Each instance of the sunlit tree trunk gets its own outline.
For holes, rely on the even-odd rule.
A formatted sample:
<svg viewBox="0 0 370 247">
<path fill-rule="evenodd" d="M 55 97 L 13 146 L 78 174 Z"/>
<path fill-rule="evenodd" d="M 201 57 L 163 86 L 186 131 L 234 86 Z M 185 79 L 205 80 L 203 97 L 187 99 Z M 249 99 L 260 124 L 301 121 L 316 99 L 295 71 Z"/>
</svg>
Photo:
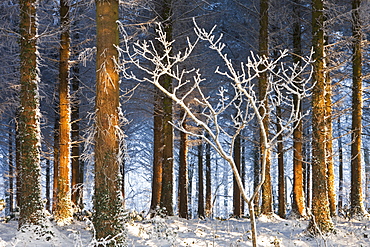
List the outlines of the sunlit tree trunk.
<svg viewBox="0 0 370 247">
<path fill-rule="evenodd" d="M 93 219 L 97 239 L 115 238 L 108 246 L 123 245 L 126 237 L 124 231 L 125 229 L 123 215 L 123 201 L 121 189 L 122 180 L 120 170 L 122 155 L 120 148 L 120 142 L 122 137 L 119 131 L 120 127 L 119 112 L 119 87 L 119 76 L 114 63 L 114 59 L 118 58 L 118 53 L 116 47 L 119 43 L 119 36 L 117 24 L 119 13 L 119 0 L 106 0 L 104 1 L 96 0 L 97 47 L 96 64 L 96 113 L 95 154 L 95 183 L 94 206 L 95 211 Z"/>
<path fill-rule="evenodd" d="M 268 40 L 269 17 L 268 19 L 269 0 L 260 0 L 260 20 L 259 43 L 259 55 L 267 57 L 269 56 Z M 261 214 L 273 214 L 272 201 L 272 187 L 270 170 L 271 164 L 270 155 L 270 151 L 266 156 L 266 171 L 263 185 L 262 186 L 262 195 Z M 261 116 L 263 116 L 263 122 L 264 128 L 268 134 L 269 126 L 269 118 L 267 110 L 268 102 L 266 96 L 268 88 L 268 76 L 267 72 L 260 73 L 259 82 L 259 94 L 260 100 L 264 102 L 266 109 L 261 108 Z M 260 145 L 261 147 L 261 153 L 264 153 L 264 145 Z M 260 138 L 262 143 L 262 137 L 263 133 L 260 133 Z M 264 69 L 262 65 L 261 69 Z"/>
<path fill-rule="evenodd" d="M 72 208 L 70 183 L 71 139 L 71 108 L 69 86 L 69 77 L 70 45 L 70 33 L 69 29 L 70 25 L 69 14 L 69 3 L 65 0 L 60 0 L 60 14 L 62 30 L 60 41 L 60 53 L 59 76 L 59 122 L 60 120 L 59 129 L 59 156 L 58 185 L 56 207 L 54 214 L 57 222 L 62 225 L 70 223 L 73 217 Z"/>
<path fill-rule="evenodd" d="M 20 209 L 19 228 L 27 224 L 39 225 L 44 217 L 42 212 L 43 206 L 41 195 L 41 178 L 40 155 L 40 149 L 41 145 L 40 136 L 39 103 L 38 86 L 39 81 L 37 63 L 37 46 L 36 48 L 37 36 L 36 9 L 38 5 L 38 0 L 19 0 L 20 10 L 20 86 L 21 84 L 20 93 L 19 131 L 20 151 L 20 155 L 19 172 L 18 177 L 20 181 L 20 189 L 19 193 L 20 197 Z"/>
<path fill-rule="evenodd" d="M 327 129 L 326 138 L 326 150 L 327 154 L 326 154 L 328 170 L 328 176 L 327 174 L 328 182 L 328 192 L 329 204 L 330 212 L 332 217 L 336 216 L 336 200 L 335 177 L 334 163 L 333 154 L 333 138 L 332 131 L 333 133 L 332 122 L 332 92 L 331 79 L 328 71 L 325 80 L 325 103 L 326 107 L 325 112 L 325 116 Z"/>
<path fill-rule="evenodd" d="M 302 217 L 306 215 L 304 184 L 303 157 L 303 126 L 302 121 L 303 120 L 299 119 L 294 123 L 295 127 L 293 131 L 293 191 L 292 210 L 295 215 Z M 294 18 L 293 29 L 293 59 L 294 63 L 300 64 L 301 60 L 300 56 L 302 55 L 301 46 L 301 7 L 300 9 L 301 0 L 294 0 L 293 7 Z M 293 95 L 293 102 L 295 106 L 295 110 L 302 113 L 301 99 L 298 98 L 297 95 Z"/>
<path fill-rule="evenodd" d="M 186 219 L 188 218 L 188 185 L 189 181 L 188 176 L 188 164 L 187 160 L 188 152 L 188 141 L 187 139 L 188 137 L 186 133 L 181 131 L 180 134 L 180 141 L 179 160 L 180 158 L 179 167 L 179 177 L 178 184 L 179 184 L 178 188 L 179 216 Z M 187 126 L 186 125 L 186 121 L 184 120 L 182 127 L 186 130 Z M 181 114 L 181 118 L 183 119 L 185 113 L 183 110 Z"/>
<path fill-rule="evenodd" d="M 324 38 L 324 32 L 323 28 L 324 20 L 324 9 L 323 0 L 312 0 L 312 30 L 313 38 L 312 42 L 314 54 L 313 55 L 313 78 L 316 84 L 313 89 L 312 100 L 312 126 L 313 130 L 312 151 L 312 217 L 308 229 L 312 234 L 316 234 L 330 232 L 333 228 L 333 224 L 330 216 L 330 212 L 328 194 L 327 168 L 326 137 L 325 104 L 325 75 Z"/>
</svg>

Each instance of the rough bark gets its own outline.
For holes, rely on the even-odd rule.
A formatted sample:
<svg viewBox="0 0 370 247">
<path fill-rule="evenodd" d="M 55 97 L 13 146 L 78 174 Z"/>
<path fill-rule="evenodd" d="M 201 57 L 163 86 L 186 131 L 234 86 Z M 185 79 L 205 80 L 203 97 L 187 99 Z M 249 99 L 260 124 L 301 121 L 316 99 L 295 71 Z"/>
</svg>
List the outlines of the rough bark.
<svg viewBox="0 0 370 247">
<path fill-rule="evenodd" d="M 96 97 L 95 101 L 96 113 L 95 154 L 95 183 L 94 206 L 95 212 L 93 219 L 97 239 L 116 238 L 108 246 L 123 245 L 125 241 L 125 229 L 123 215 L 123 201 L 121 189 L 120 161 L 121 162 L 120 138 L 123 138 L 117 130 L 120 128 L 119 111 L 119 76 L 114 64 L 114 59 L 118 57 L 117 49 L 113 46 L 119 44 L 119 35 L 117 26 L 117 22 L 119 13 L 119 4 L 118 0 L 108 0 L 102 1 L 96 0 L 97 43 L 96 72 Z"/>
<path fill-rule="evenodd" d="M 328 193 L 327 172 L 326 147 L 325 143 L 326 139 L 325 103 L 325 75 L 324 71 L 325 67 L 324 48 L 324 32 L 323 28 L 324 20 L 323 10 L 324 12 L 323 0 L 312 0 L 312 30 L 313 38 L 312 43 L 314 52 L 313 57 L 313 78 L 316 84 L 313 89 L 312 100 L 312 128 L 313 132 L 312 149 L 312 212 L 313 214 L 308 229 L 311 233 L 315 235 L 320 233 L 324 233 L 332 231 L 333 225 L 330 215 Z"/>
<path fill-rule="evenodd" d="M 268 39 L 269 17 L 268 19 L 269 0 L 260 0 L 260 19 L 259 42 L 259 55 L 267 57 L 269 56 L 268 43 L 269 37 Z M 270 152 L 267 153 L 266 160 L 265 175 L 264 182 L 262 186 L 262 195 L 261 214 L 273 214 L 272 201 L 272 187 L 270 170 L 271 164 L 270 156 Z M 268 134 L 269 126 L 269 118 L 267 110 L 268 102 L 266 96 L 268 88 L 268 76 L 267 72 L 261 72 L 259 79 L 259 95 L 260 99 L 266 107 L 261 109 L 260 115 L 263 116 L 263 122 L 264 128 Z M 264 153 L 264 145 L 261 144 L 261 153 Z M 262 137 L 263 133 L 260 133 L 260 137 L 261 143 L 263 138 Z M 261 69 L 264 69 L 262 65 Z"/>
<path fill-rule="evenodd" d="M 351 129 L 352 131 L 351 138 L 352 142 L 351 147 L 351 200 L 351 212 L 352 216 L 361 215 L 365 213 L 363 202 L 362 179 L 362 155 L 361 151 L 362 143 L 362 108 L 363 104 L 362 93 L 362 53 L 362 41 L 363 37 L 362 32 L 360 14 L 360 7 L 362 0 L 352 0 L 352 16 L 353 48 L 352 67 L 353 71 L 352 82 L 353 80 L 352 93 L 352 125 Z"/>
<path fill-rule="evenodd" d="M 60 0 L 60 14 L 62 30 L 60 41 L 60 51 L 59 74 L 59 122 L 60 120 L 59 129 L 59 154 L 58 187 L 56 200 L 55 220 L 60 224 L 67 224 L 71 222 L 73 217 L 71 196 L 70 181 L 71 142 L 71 109 L 69 86 L 69 69 L 70 53 L 69 8 L 69 3 L 65 0 Z"/>
<path fill-rule="evenodd" d="M 29 224 L 36 225 L 40 225 L 44 217 L 42 212 L 43 206 L 41 195 L 41 178 L 40 155 L 40 148 L 41 144 L 40 137 L 39 104 L 38 85 L 37 52 L 36 44 L 37 40 L 36 15 L 36 9 L 38 4 L 38 0 L 19 0 L 20 10 L 20 83 L 21 87 L 19 97 L 20 95 L 19 130 L 20 152 L 19 172 L 18 176 L 20 183 L 20 201 L 19 205 L 20 209 L 19 227 Z"/>
</svg>

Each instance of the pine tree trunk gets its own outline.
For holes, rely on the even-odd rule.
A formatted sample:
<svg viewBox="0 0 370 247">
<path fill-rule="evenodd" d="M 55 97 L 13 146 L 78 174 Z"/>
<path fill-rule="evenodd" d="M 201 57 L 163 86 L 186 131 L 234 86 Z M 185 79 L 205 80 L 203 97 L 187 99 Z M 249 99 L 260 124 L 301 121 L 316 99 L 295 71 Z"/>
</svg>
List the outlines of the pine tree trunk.
<svg viewBox="0 0 370 247">
<path fill-rule="evenodd" d="M 331 79 L 327 71 L 325 81 L 325 103 L 326 107 L 325 112 L 325 118 L 327 122 L 326 124 L 327 128 L 326 144 L 328 172 L 328 195 L 329 201 L 330 213 L 332 217 L 336 216 L 336 199 L 335 178 L 334 164 L 333 155 L 333 145 L 332 141 L 333 137 L 332 132 L 333 131 L 332 124 L 332 102 L 331 98 L 332 96 L 332 92 Z"/>
<path fill-rule="evenodd" d="M 46 162 L 46 168 L 45 183 L 46 187 L 45 191 L 46 203 L 45 207 L 48 212 L 51 212 L 50 206 L 51 206 L 51 196 L 50 190 L 51 174 L 51 170 L 50 159 L 47 159 Z"/>
<path fill-rule="evenodd" d="M 54 136 L 53 134 L 54 140 L 53 147 L 54 151 L 53 156 L 53 185 L 52 212 L 56 212 L 57 200 L 58 187 L 59 167 L 59 152 L 60 154 L 59 147 L 59 137 L 60 139 L 59 132 L 59 107 L 55 107 L 57 108 L 55 116 L 54 129 Z"/>
<path fill-rule="evenodd" d="M 79 123 L 80 119 L 79 112 L 80 111 L 79 106 L 80 102 L 79 98 L 80 94 L 79 90 L 80 86 L 79 85 L 80 75 L 79 64 L 75 64 L 72 68 L 73 75 L 72 82 L 72 91 L 75 97 L 71 105 L 71 127 L 72 129 L 71 134 L 72 144 L 71 151 L 72 177 L 71 181 L 72 191 L 72 201 L 79 210 L 83 210 L 83 169 L 83 164 L 80 160 L 80 130 Z M 73 38 L 77 41 L 79 41 L 79 34 L 77 31 Z M 79 54 L 75 54 L 76 57 Z"/>
<path fill-rule="evenodd" d="M 179 217 L 187 219 L 188 217 L 188 182 L 189 184 L 188 175 L 188 164 L 187 160 L 188 150 L 188 142 L 187 138 L 188 138 L 186 133 L 181 131 L 180 134 L 180 141 L 179 160 L 180 158 L 179 167 L 179 186 L 178 190 L 179 212 Z M 186 121 L 184 120 L 183 124 L 182 122 L 182 127 L 186 130 L 187 126 L 186 125 Z M 182 112 L 180 118 L 183 119 L 185 112 Z"/>
<path fill-rule="evenodd" d="M 260 17 L 259 56 L 269 57 L 268 44 L 268 36 L 269 20 L 268 16 L 269 0 L 260 0 Z M 271 176 L 270 172 L 271 168 L 270 151 L 266 156 L 266 160 L 265 175 L 264 182 L 262 186 L 262 196 L 261 213 L 267 215 L 273 213 L 272 203 L 272 191 Z M 266 96 L 268 88 L 268 77 L 267 72 L 260 73 L 259 82 L 259 95 L 260 99 L 266 107 L 267 110 L 268 102 Z M 263 118 L 263 125 L 267 135 L 269 131 L 269 117 L 267 111 L 262 108 L 260 113 Z M 261 153 L 264 153 L 264 148 L 268 148 L 261 143 Z M 262 134 L 261 132 L 260 137 L 262 143 Z M 263 67 L 260 68 L 263 69 Z"/>
<path fill-rule="evenodd" d="M 97 239 L 116 238 L 108 246 L 123 245 L 126 237 L 124 232 L 125 228 L 123 216 L 123 201 L 121 189 L 122 178 L 121 180 L 120 166 L 122 161 L 120 147 L 120 142 L 122 137 L 117 130 L 120 128 L 119 112 L 119 76 L 114 64 L 113 59 L 118 58 L 118 53 L 115 45 L 119 45 L 119 36 L 117 24 L 119 13 L 119 0 L 107 0 L 103 1 L 97 0 L 96 5 L 97 41 L 96 70 L 96 113 L 95 154 L 95 184 L 94 205 L 95 213 L 93 219 Z"/>
<path fill-rule="evenodd" d="M 61 24 L 63 28 L 60 39 L 60 47 L 59 82 L 59 118 L 60 122 L 59 127 L 59 159 L 58 182 L 57 200 L 56 203 L 55 218 L 58 223 L 63 225 L 71 222 L 73 217 L 72 208 L 70 184 L 70 179 L 71 143 L 71 108 L 69 86 L 69 66 L 70 54 L 69 13 L 69 3 L 65 0 L 60 0 L 60 12 Z"/>
<path fill-rule="evenodd" d="M 352 131 L 351 138 L 352 142 L 351 147 L 351 212 L 352 216 L 363 215 L 365 211 L 363 203 L 362 178 L 362 155 L 361 151 L 362 141 L 362 108 L 363 104 L 362 93 L 362 49 L 362 26 L 360 18 L 360 10 L 361 0 L 352 0 L 352 18 L 353 24 L 352 28 L 353 36 L 353 53 L 352 64 L 353 71 L 352 102 Z"/>
<path fill-rule="evenodd" d="M 151 213 L 152 218 L 160 207 L 160 203 L 162 187 L 162 165 L 163 149 L 162 130 L 163 128 L 161 112 L 161 98 L 160 96 L 161 92 L 156 87 L 155 92 L 154 115 L 153 124 L 154 122 L 153 133 L 154 142 L 153 145 L 153 163 L 152 184 L 152 188 L 151 205 L 150 207 Z"/>
<path fill-rule="evenodd" d="M 284 150 L 283 137 L 283 133 L 280 133 L 277 139 L 278 143 L 277 144 L 278 168 L 278 214 L 281 218 L 285 218 L 286 214 L 286 202 L 285 181 L 285 177 L 284 156 Z M 277 115 L 280 119 L 282 117 L 281 110 L 281 109 L 278 105 L 277 110 Z M 280 123 L 277 123 L 277 132 L 280 132 L 282 128 Z"/>
<path fill-rule="evenodd" d="M 20 197 L 20 210 L 19 227 L 28 224 L 39 225 L 44 217 L 42 212 L 43 206 L 41 195 L 41 178 L 40 155 L 40 145 L 41 147 L 40 134 L 39 105 L 38 84 L 37 53 L 36 43 L 37 39 L 36 16 L 37 0 L 19 0 L 20 10 L 20 31 L 20 83 L 21 87 L 20 92 L 19 133 L 20 149 L 19 172 L 18 176 L 20 183 L 19 193 Z"/>
<path fill-rule="evenodd" d="M 205 206 L 205 216 L 208 218 L 210 218 L 212 214 L 212 201 L 211 182 L 211 148 L 209 143 L 205 143 L 205 153 L 206 163 L 206 175 L 205 173 L 206 181 L 206 187 Z"/>
<path fill-rule="evenodd" d="M 172 101 L 168 96 L 163 95 L 162 99 L 163 121 L 163 130 L 162 134 L 163 142 L 163 147 L 162 182 L 161 201 L 160 203 L 161 207 L 167 215 L 174 215 L 173 208 L 173 185 L 174 181 L 173 174 L 174 170 L 173 163 L 173 127 L 171 123 L 173 119 Z M 164 32 L 166 33 L 166 37 L 167 41 L 172 41 L 172 0 L 164 0 L 160 3 L 162 4 L 160 13 L 161 14 L 160 18 L 164 27 Z M 164 75 L 159 78 L 160 83 L 167 91 L 172 92 L 172 78 L 167 75 Z"/>
<path fill-rule="evenodd" d="M 233 215 L 238 218 L 241 217 L 241 192 L 236 180 L 235 175 L 233 175 Z M 236 167 L 240 175 L 241 159 L 241 150 L 240 139 L 240 135 L 238 135 L 235 140 L 234 145 L 233 156 Z"/>
<path fill-rule="evenodd" d="M 198 217 L 201 218 L 205 218 L 204 199 L 204 189 L 203 170 L 203 145 L 201 142 L 198 146 Z"/>
<path fill-rule="evenodd" d="M 312 42 L 314 51 L 313 58 L 313 78 L 316 84 L 313 89 L 312 100 L 312 129 L 313 133 L 312 148 L 312 211 L 313 215 L 309 225 L 308 230 L 313 234 L 325 233 L 333 230 L 333 224 L 330 215 L 328 192 L 327 174 L 326 145 L 325 146 L 326 136 L 325 105 L 325 75 L 324 71 L 325 67 L 324 48 L 324 33 L 323 26 L 324 22 L 323 5 L 323 0 L 312 0 L 312 26 L 313 38 Z"/>
<path fill-rule="evenodd" d="M 9 128 L 9 132 L 8 149 L 8 172 L 9 192 L 9 204 L 8 206 L 10 215 L 12 215 L 14 212 L 14 172 L 13 145 L 13 137 L 12 130 L 13 129 Z"/>
<path fill-rule="evenodd" d="M 293 133 L 293 193 L 292 210 L 294 214 L 300 217 L 306 216 L 304 185 L 303 158 L 303 127 L 302 120 L 298 119 L 294 124 L 295 127 Z M 293 62 L 299 64 L 301 61 L 300 56 L 302 55 L 301 46 L 301 20 L 300 15 L 301 7 L 300 9 L 301 0 L 294 0 L 293 7 L 294 18 L 293 29 Z M 297 95 L 293 95 L 293 101 L 296 112 L 302 112 L 301 102 Z"/>
<path fill-rule="evenodd" d="M 342 210 L 343 208 L 343 193 L 344 179 L 343 174 L 344 176 L 343 155 L 343 147 L 341 135 L 341 130 L 340 117 L 338 117 L 338 124 L 337 126 L 339 139 L 338 137 L 338 147 L 339 171 L 339 193 L 338 206 L 338 210 Z"/>
</svg>

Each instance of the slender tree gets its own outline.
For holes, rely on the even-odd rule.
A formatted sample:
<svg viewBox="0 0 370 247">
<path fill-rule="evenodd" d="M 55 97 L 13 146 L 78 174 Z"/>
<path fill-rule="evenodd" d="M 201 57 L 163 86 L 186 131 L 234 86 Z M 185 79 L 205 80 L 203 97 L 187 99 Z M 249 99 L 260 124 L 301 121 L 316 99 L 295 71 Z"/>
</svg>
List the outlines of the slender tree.
<svg viewBox="0 0 370 247">
<path fill-rule="evenodd" d="M 236 180 L 235 175 L 233 175 L 233 215 L 236 217 L 241 217 L 241 193 Z M 239 134 L 235 140 L 235 141 L 233 153 L 233 157 L 234 161 L 239 173 L 241 172 L 241 139 Z"/>
<path fill-rule="evenodd" d="M 179 215 L 181 218 L 185 218 L 185 219 L 189 217 L 188 212 L 188 186 L 189 182 L 188 173 L 188 164 L 187 160 L 188 152 L 188 138 L 187 133 L 181 131 L 180 135 L 179 166 L 178 192 L 179 211 Z M 183 121 L 182 127 L 187 130 L 187 126 L 186 121 Z M 185 111 L 181 111 L 182 118 L 186 117 L 185 116 Z"/>
<path fill-rule="evenodd" d="M 198 159 L 198 216 L 199 218 L 203 218 L 205 217 L 204 198 L 204 188 L 203 169 L 203 144 L 201 141 L 200 144 L 198 146 L 198 155 L 197 153 Z"/>
<path fill-rule="evenodd" d="M 111 239 L 109 246 L 119 246 L 124 245 L 125 239 L 125 229 L 123 215 L 123 201 L 121 187 L 121 181 L 120 165 L 122 161 L 122 152 L 120 142 L 123 137 L 120 131 L 119 100 L 119 76 L 115 66 L 114 59 L 118 58 L 118 52 L 115 46 L 119 45 L 119 37 L 117 24 L 119 13 L 119 0 L 96 0 L 97 47 L 96 68 L 96 94 L 95 105 L 96 109 L 95 158 L 95 184 L 94 205 L 95 213 L 93 219 L 97 239 Z"/>
<path fill-rule="evenodd" d="M 353 75 L 352 79 L 353 83 L 352 90 L 352 132 L 351 137 L 352 141 L 351 148 L 351 211 L 352 216 L 364 215 L 365 211 L 363 203 L 362 178 L 362 156 L 361 152 L 362 140 L 362 108 L 363 104 L 362 93 L 363 89 L 362 88 L 362 54 L 363 50 L 362 45 L 363 39 L 360 10 L 362 0 L 352 0 L 352 14 L 353 50 L 353 56 L 352 61 Z"/>
<path fill-rule="evenodd" d="M 205 143 L 205 165 L 206 163 L 205 169 L 205 173 L 206 183 L 205 181 L 206 186 L 205 205 L 205 216 L 209 218 L 210 216 L 211 218 L 212 210 L 212 197 L 211 184 L 212 186 L 211 179 L 211 148 L 209 144 L 210 143 Z"/>
<path fill-rule="evenodd" d="M 313 214 L 308 229 L 313 234 L 329 232 L 333 229 L 333 224 L 330 215 L 328 192 L 328 185 L 327 174 L 328 174 L 326 145 L 325 143 L 327 135 L 326 134 L 325 107 L 325 75 L 324 38 L 324 0 L 312 0 L 312 33 L 313 37 L 312 42 L 314 52 L 313 57 L 314 60 L 313 65 L 313 78 L 315 82 L 312 97 L 312 128 L 313 132 L 312 149 L 312 212 Z"/>
<path fill-rule="evenodd" d="M 20 155 L 19 160 L 18 178 L 20 183 L 19 192 L 20 199 L 18 205 L 20 209 L 19 227 L 29 224 L 36 225 L 40 225 L 44 217 L 42 212 L 43 206 L 41 195 L 41 178 L 40 155 L 40 145 L 41 147 L 40 134 L 39 105 L 38 84 L 39 82 L 37 62 L 37 20 L 36 11 L 38 4 L 38 0 L 19 0 L 20 10 L 20 86 L 21 84 L 20 95 L 19 128 Z"/>
<path fill-rule="evenodd" d="M 60 40 L 60 52 L 59 75 L 59 146 L 59 155 L 58 178 L 57 182 L 58 186 L 56 201 L 55 220 L 60 224 L 67 224 L 71 222 L 73 218 L 70 183 L 71 147 L 71 108 L 69 86 L 70 38 L 69 1 L 61 0 L 60 3 L 60 14 L 62 30 Z"/>
</svg>

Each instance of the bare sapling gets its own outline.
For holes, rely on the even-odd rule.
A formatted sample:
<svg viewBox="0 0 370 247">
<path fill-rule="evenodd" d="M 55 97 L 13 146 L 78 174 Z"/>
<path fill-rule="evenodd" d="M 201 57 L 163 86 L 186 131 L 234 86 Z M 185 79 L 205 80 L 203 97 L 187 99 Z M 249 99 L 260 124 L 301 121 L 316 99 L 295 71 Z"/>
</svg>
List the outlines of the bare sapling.
<svg viewBox="0 0 370 247">
<path fill-rule="evenodd" d="M 277 142 L 278 136 L 283 133 L 285 138 L 291 136 L 296 123 L 305 115 L 295 109 L 301 109 L 293 104 L 293 95 L 297 96 L 299 102 L 310 94 L 311 85 L 311 57 L 302 58 L 303 63 L 295 64 L 284 62 L 289 55 L 288 51 L 281 51 L 277 59 L 272 60 L 252 54 L 247 60 L 237 66 L 231 61 L 223 50 L 225 46 L 221 41 L 222 35 L 217 37 L 213 34 L 215 27 L 208 31 L 199 27 L 194 20 L 195 27 L 194 31 L 196 36 L 192 42 L 188 37 L 186 47 L 180 52 L 173 52 L 173 45 L 174 41 L 168 42 L 160 23 L 157 28 L 157 39 L 161 44 L 163 51 L 159 52 L 153 41 L 146 40 L 133 42 L 122 26 L 121 31 L 123 35 L 123 45 L 117 47 L 120 56 L 116 62 L 116 66 L 126 79 L 149 83 L 158 88 L 185 112 L 186 118 L 191 120 L 193 124 L 202 130 L 201 132 L 195 128 L 184 129 L 182 124 L 185 118 L 177 119 L 172 123 L 174 127 L 188 134 L 202 139 L 213 147 L 220 156 L 228 162 L 231 167 L 243 199 L 248 204 L 250 217 L 253 246 L 257 246 L 257 238 L 254 203 L 264 181 L 266 167 L 265 158 L 268 152 Z M 242 180 L 233 158 L 234 143 L 238 135 L 252 123 L 256 123 L 262 134 L 261 177 L 260 182 L 249 196 L 243 185 Z M 210 90 L 206 90 L 206 83 L 208 78 L 203 78 L 201 72 L 204 68 L 186 68 L 184 61 L 189 60 L 191 54 L 195 53 L 195 47 L 202 42 L 207 42 L 208 46 L 219 58 L 220 66 L 215 69 L 215 75 L 223 78 L 224 85 L 219 88 L 216 94 Z M 264 127 L 263 120 L 266 114 L 271 114 L 275 111 L 277 106 L 283 106 L 286 110 L 283 116 L 276 119 L 282 127 L 279 131 L 273 133 Z M 264 98 L 257 95 L 256 80 L 263 72 L 268 72 L 268 89 Z M 159 78 L 164 75 L 170 76 L 173 80 L 173 87 L 171 91 L 167 90 L 160 84 Z M 266 106 L 264 102 L 269 102 Z"/>
</svg>

